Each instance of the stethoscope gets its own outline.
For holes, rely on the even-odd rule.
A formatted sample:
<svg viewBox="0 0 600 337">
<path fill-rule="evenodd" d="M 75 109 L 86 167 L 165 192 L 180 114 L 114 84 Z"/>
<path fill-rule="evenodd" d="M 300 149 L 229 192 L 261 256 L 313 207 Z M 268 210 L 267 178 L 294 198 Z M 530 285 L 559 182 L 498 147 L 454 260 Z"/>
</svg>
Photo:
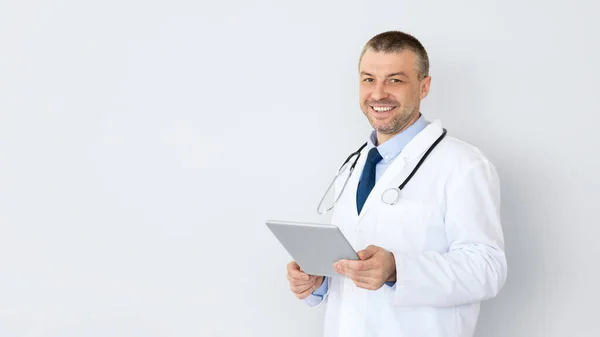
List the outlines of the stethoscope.
<svg viewBox="0 0 600 337">
<path fill-rule="evenodd" d="M 368 143 L 365 142 L 358 150 L 350 154 L 339 168 L 337 173 L 322 198 L 317 208 L 317 213 L 322 214 L 330 211 L 337 203 L 344 191 L 358 161 L 362 151 Z M 400 192 L 406 185 L 418 170 L 424 161 L 432 151 L 440 142 L 446 136 L 447 130 L 443 128 L 443 132 L 424 154 L 410 174 L 398 187 L 389 188 L 382 193 L 381 200 L 384 203 L 390 205 L 396 205 L 399 201 L 401 196 Z M 350 161 L 354 156 L 355 158 L 351 165 L 350 163 L 349 173 L 344 183 L 340 192 L 331 206 L 324 211 L 320 211 L 323 201 L 329 192 Z"/>
</svg>

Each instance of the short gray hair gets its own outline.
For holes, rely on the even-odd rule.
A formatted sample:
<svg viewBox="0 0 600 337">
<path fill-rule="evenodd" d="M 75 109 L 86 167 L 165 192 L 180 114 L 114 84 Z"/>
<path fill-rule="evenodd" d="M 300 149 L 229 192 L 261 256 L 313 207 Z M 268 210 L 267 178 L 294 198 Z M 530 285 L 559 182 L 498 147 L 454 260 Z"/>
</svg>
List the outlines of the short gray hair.
<svg viewBox="0 0 600 337">
<path fill-rule="evenodd" d="M 376 52 L 400 52 L 406 50 L 410 50 L 416 54 L 417 58 L 418 73 L 419 81 L 430 75 L 429 74 L 429 60 L 428 55 L 425 49 L 418 39 L 411 35 L 400 31 L 388 31 L 379 34 L 371 38 L 364 46 L 359 59 L 361 60 L 366 51 L 370 49 Z"/>
</svg>

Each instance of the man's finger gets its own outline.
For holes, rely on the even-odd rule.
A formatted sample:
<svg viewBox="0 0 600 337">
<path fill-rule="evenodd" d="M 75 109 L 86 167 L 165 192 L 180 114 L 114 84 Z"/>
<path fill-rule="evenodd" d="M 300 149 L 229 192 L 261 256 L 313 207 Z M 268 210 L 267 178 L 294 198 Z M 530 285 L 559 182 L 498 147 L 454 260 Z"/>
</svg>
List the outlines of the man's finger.
<svg viewBox="0 0 600 337">
<path fill-rule="evenodd" d="M 358 286 L 360 285 L 358 284 L 364 285 L 371 284 L 375 283 L 375 282 L 374 278 L 370 275 L 366 275 L 354 274 L 356 275 L 352 275 L 352 277 L 348 277 Z"/>
<path fill-rule="evenodd" d="M 353 279 L 359 276 L 364 276 L 366 275 L 363 275 L 369 271 L 363 271 L 349 268 L 343 263 L 338 263 L 337 266 L 336 271 L 340 274 L 345 276 L 351 279 Z"/>
<path fill-rule="evenodd" d="M 354 281 L 354 282 L 357 287 L 369 290 L 376 290 L 380 288 L 376 286 L 376 284 L 371 280 L 369 280 L 365 282 L 359 281 Z"/>
<path fill-rule="evenodd" d="M 315 284 L 314 282 L 306 284 L 297 286 L 293 285 L 291 287 L 292 291 L 297 294 L 300 294 L 309 291 L 312 293 L 316 288 L 315 289 Z"/>
<path fill-rule="evenodd" d="M 358 271 L 358 272 L 370 270 L 374 268 L 375 263 L 371 260 L 358 260 L 360 261 L 352 260 L 342 260 L 337 263 L 339 267 L 343 270 L 347 270 Z"/>
<path fill-rule="evenodd" d="M 293 278 L 301 280 L 309 281 L 311 278 L 309 275 L 301 271 L 297 263 L 293 262 L 289 264 L 287 270 L 289 275 Z"/>
<path fill-rule="evenodd" d="M 313 284 L 312 286 L 305 290 L 297 293 L 297 297 L 301 299 L 303 299 L 307 297 L 311 294 L 317 289 L 316 284 Z"/>
<path fill-rule="evenodd" d="M 376 289 L 375 284 L 377 284 L 376 270 L 371 269 L 369 270 L 359 271 L 343 267 L 342 264 L 339 264 L 337 269 L 338 273 L 342 274 L 350 279 L 359 287 L 372 290 Z"/>
<path fill-rule="evenodd" d="M 361 251 L 358 252 L 358 255 L 361 260 L 365 260 L 370 258 L 374 256 L 379 250 L 379 248 L 375 246 L 371 245 L 365 249 Z"/>
<path fill-rule="evenodd" d="M 305 280 L 303 279 L 298 279 L 293 277 L 289 275 L 287 275 L 287 278 L 290 283 L 291 284 L 295 286 L 300 286 L 308 284 L 314 283 L 314 279 Z"/>
</svg>

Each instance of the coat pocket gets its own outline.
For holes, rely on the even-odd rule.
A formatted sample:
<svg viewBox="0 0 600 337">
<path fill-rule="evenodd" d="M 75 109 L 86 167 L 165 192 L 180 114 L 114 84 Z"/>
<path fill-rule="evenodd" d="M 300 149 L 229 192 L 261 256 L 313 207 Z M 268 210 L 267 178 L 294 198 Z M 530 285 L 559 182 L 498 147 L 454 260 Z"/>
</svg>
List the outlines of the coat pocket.
<svg viewBox="0 0 600 337">
<path fill-rule="evenodd" d="M 379 206 L 376 230 L 376 234 L 380 238 L 382 247 L 389 250 L 405 252 L 415 252 L 422 251 L 427 235 L 428 225 L 433 214 L 433 207 L 419 201 L 405 199 L 401 199 L 394 205 L 390 205 L 383 203 Z"/>
</svg>

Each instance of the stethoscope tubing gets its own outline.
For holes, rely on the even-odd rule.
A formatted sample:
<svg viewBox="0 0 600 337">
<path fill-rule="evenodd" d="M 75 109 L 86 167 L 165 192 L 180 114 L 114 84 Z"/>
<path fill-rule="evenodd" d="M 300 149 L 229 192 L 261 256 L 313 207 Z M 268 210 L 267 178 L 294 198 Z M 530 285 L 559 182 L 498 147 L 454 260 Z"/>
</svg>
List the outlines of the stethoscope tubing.
<svg viewBox="0 0 600 337">
<path fill-rule="evenodd" d="M 355 167 L 360 157 L 362 151 L 367 144 L 366 141 L 358 150 L 350 154 L 339 168 L 334 178 L 322 198 L 317 208 L 317 213 L 323 214 L 333 209 L 340 197 L 343 193 Z M 388 188 L 382 194 L 381 199 L 383 203 L 390 205 L 394 205 L 398 203 L 400 199 L 400 193 L 402 190 L 408 183 L 419 169 L 425 160 L 436 147 L 445 137 L 448 131 L 444 128 L 442 133 L 424 154 L 408 176 L 398 187 Z M 339 194 L 335 199 L 333 203 L 326 211 L 322 212 L 320 210 L 322 204 L 327 194 L 335 184 L 335 182 L 342 172 L 342 168 L 349 163 L 353 156 L 357 156 L 349 168 L 349 173 Z M 396 191 L 396 198 L 391 202 L 385 201 L 384 196 L 390 191 Z"/>
</svg>

